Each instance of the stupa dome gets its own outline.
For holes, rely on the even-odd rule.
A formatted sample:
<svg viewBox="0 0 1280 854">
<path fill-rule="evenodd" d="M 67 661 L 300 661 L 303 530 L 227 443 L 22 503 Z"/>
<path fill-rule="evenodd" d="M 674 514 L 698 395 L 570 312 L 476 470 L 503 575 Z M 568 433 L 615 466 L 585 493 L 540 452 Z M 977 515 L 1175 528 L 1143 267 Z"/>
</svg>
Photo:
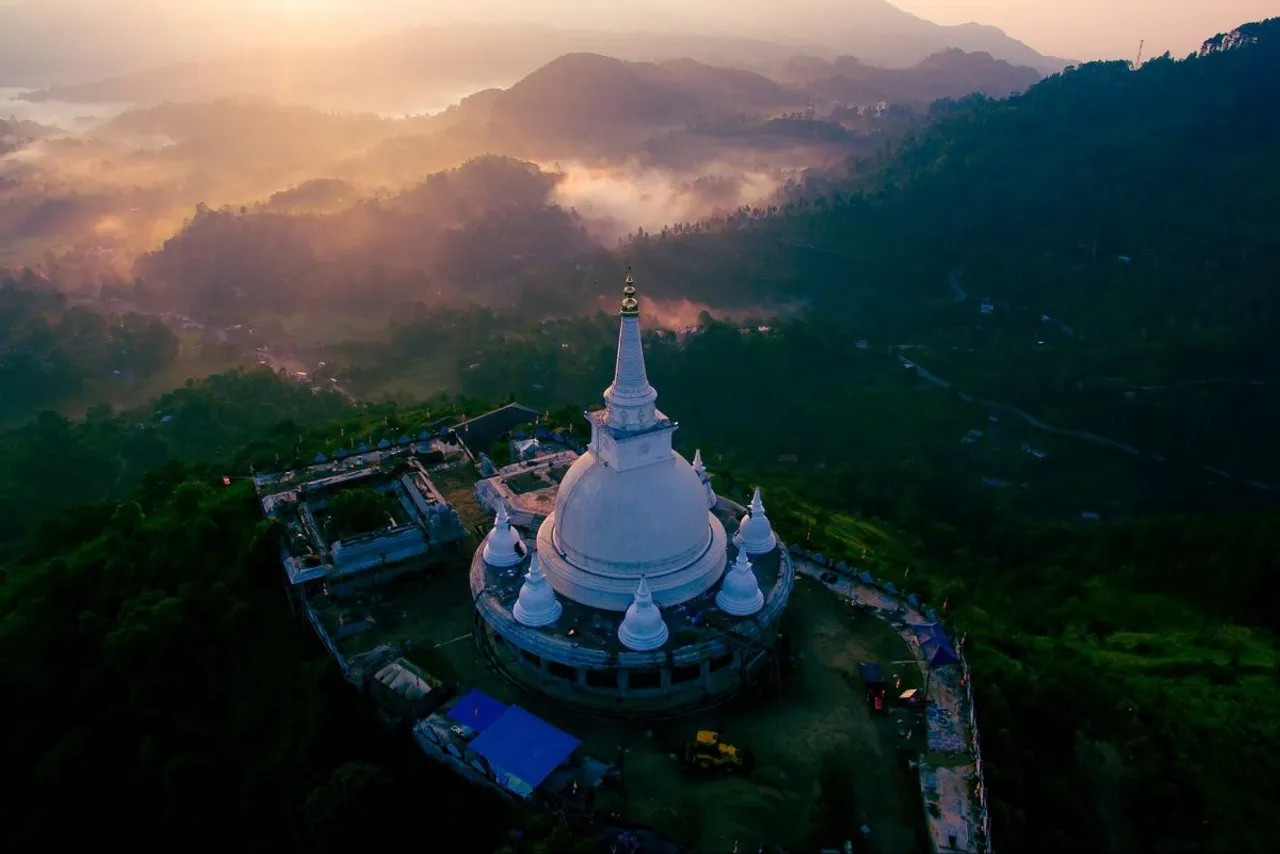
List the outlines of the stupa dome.
<svg viewBox="0 0 1280 854">
<path fill-rule="evenodd" d="M 760 490 L 757 486 L 754 492 L 749 514 L 744 516 L 733 540 L 750 555 L 759 555 L 771 552 L 776 546 L 776 539 L 762 503 Z"/>
<path fill-rule="evenodd" d="M 557 543 L 577 564 L 633 575 L 632 588 L 642 574 L 656 575 L 689 562 L 706 550 L 711 539 L 710 520 L 704 504 L 702 487 L 688 462 L 672 451 L 666 460 L 627 472 L 617 472 L 589 451 L 572 465 L 561 482 L 556 501 Z"/>
<path fill-rule="evenodd" d="M 658 607 L 653 600 L 646 578 L 642 577 L 635 592 L 632 604 L 627 608 L 624 618 L 618 629 L 618 637 L 622 644 L 632 651 L 648 651 L 659 648 L 666 642 L 669 632 Z"/>
<path fill-rule="evenodd" d="M 590 443 L 552 461 L 542 460 L 533 479 L 556 481 L 554 498 L 542 489 L 514 500 L 510 492 L 525 492 L 512 477 L 520 465 L 504 469 L 499 482 L 486 477 L 476 484 L 477 496 L 497 511 L 492 530 L 472 556 L 468 581 L 476 618 L 474 637 L 486 660 L 512 683 L 579 710 L 615 714 L 621 708 L 643 709 L 652 714 L 683 713 L 734 697 L 776 673 L 766 653 L 778 644 L 780 619 L 794 590 L 795 568 L 783 543 L 775 538 L 757 489 L 745 522 L 745 544 L 731 547 L 726 532 L 737 530 L 734 517 L 744 509 L 714 492 L 701 452 L 692 452 L 692 463 L 674 450 L 673 437 L 679 425 L 657 408 L 658 391 L 648 382 L 634 279 L 628 274 L 621 303 L 615 371 L 602 406 L 583 414 L 590 428 Z M 526 509 L 517 517 L 537 519 L 536 534 L 522 526 L 512 536 L 509 512 L 513 506 Z M 505 507 L 492 502 L 501 494 L 512 500 Z"/>
<path fill-rule="evenodd" d="M 530 566 L 518 595 L 518 599 L 512 612 L 516 620 L 525 626 L 540 627 L 552 624 L 558 619 L 562 611 L 562 607 L 539 566 L 537 553 L 531 556 Z"/>
<path fill-rule="evenodd" d="M 491 565 L 504 567 L 513 566 L 521 562 L 523 558 L 519 548 L 519 534 L 511 525 L 505 502 L 500 502 L 493 527 L 486 537 L 483 549 L 483 559 Z"/>
<path fill-rule="evenodd" d="M 736 560 L 725 576 L 722 587 L 716 598 L 716 603 L 720 610 L 727 614 L 740 617 L 755 614 L 763 607 L 764 597 L 752 568 L 745 549 L 739 548 Z"/>
<path fill-rule="evenodd" d="M 614 380 L 605 393 L 606 410 L 587 414 L 593 431 L 590 445 L 568 470 L 558 488 L 555 509 L 538 529 L 538 548 L 548 580 L 561 596 L 592 607 L 620 612 L 628 608 L 642 576 L 654 600 L 664 607 L 687 601 L 711 588 L 723 572 L 727 543 L 723 526 L 708 509 L 706 485 L 690 463 L 672 449 L 671 439 L 677 425 L 655 408 L 657 393 L 647 381 L 632 279 L 628 278 L 621 314 L 617 362 Z"/>
</svg>

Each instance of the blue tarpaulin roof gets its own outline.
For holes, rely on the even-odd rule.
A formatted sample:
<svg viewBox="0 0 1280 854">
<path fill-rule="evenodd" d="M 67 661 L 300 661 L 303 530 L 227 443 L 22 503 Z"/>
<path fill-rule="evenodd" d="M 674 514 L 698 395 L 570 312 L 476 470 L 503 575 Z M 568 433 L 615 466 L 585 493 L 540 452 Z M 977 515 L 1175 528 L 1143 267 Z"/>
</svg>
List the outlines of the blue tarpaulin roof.
<svg viewBox="0 0 1280 854">
<path fill-rule="evenodd" d="M 946 637 L 946 632 L 942 625 L 937 621 L 925 622 L 914 622 L 908 619 L 908 623 L 918 640 L 922 643 L 930 639 Z"/>
<path fill-rule="evenodd" d="M 911 627 L 917 638 L 929 666 L 938 667 L 959 663 L 959 659 L 952 643 L 941 623 L 933 622 L 924 624 L 913 624 Z"/>
<path fill-rule="evenodd" d="M 959 659 L 949 641 L 943 640 L 931 640 L 922 644 L 922 648 L 931 667 L 940 667 L 952 665 L 959 663 Z"/>
<path fill-rule="evenodd" d="M 517 779 L 536 789 L 578 746 L 581 742 L 517 706 L 511 706 L 469 745 L 470 749 L 486 759 L 496 769 Z"/>
<path fill-rule="evenodd" d="M 483 732 L 509 708 L 497 700 L 477 690 L 472 690 L 454 705 L 446 714 L 449 718 L 478 732 Z"/>
</svg>

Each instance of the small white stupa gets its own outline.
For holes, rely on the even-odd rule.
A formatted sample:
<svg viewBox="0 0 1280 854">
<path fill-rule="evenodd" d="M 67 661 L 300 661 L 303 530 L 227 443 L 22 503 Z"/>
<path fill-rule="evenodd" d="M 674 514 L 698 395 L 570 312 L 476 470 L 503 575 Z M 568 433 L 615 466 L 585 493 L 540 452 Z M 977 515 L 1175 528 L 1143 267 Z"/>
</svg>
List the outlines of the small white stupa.
<svg viewBox="0 0 1280 854">
<path fill-rule="evenodd" d="M 725 575 L 720 592 L 716 596 L 716 603 L 720 610 L 727 614 L 740 617 L 749 616 L 756 613 L 763 607 L 764 597 L 752 568 L 745 549 L 739 548 L 736 560 Z"/>
<path fill-rule="evenodd" d="M 542 627 L 554 623 L 562 613 L 562 607 L 541 569 L 536 552 L 531 555 L 530 565 L 512 612 L 516 620 L 523 625 L 531 627 Z"/>
<path fill-rule="evenodd" d="M 776 546 L 776 539 L 764 510 L 759 486 L 755 490 L 748 514 L 744 516 L 734 537 L 734 542 L 752 556 L 770 553 Z"/>
<path fill-rule="evenodd" d="M 708 509 L 713 509 L 717 503 L 717 498 L 710 482 L 710 476 L 706 469 L 700 454 L 700 450 L 695 450 L 695 454 L 692 465 L 695 472 L 698 476 L 704 487 Z"/>
<path fill-rule="evenodd" d="M 633 602 L 627 609 L 623 620 L 618 629 L 618 638 L 623 645 L 632 651 L 650 651 L 660 647 L 667 641 L 669 632 L 658 607 L 653 601 L 646 576 L 642 576 L 636 591 Z"/>
<path fill-rule="evenodd" d="M 518 533 L 511 525 L 505 502 L 500 502 L 493 527 L 486 538 L 483 550 L 483 558 L 490 566 L 505 567 L 517 565 L 524 559 L 518 546 L 520 540 Z"/>
</svg>

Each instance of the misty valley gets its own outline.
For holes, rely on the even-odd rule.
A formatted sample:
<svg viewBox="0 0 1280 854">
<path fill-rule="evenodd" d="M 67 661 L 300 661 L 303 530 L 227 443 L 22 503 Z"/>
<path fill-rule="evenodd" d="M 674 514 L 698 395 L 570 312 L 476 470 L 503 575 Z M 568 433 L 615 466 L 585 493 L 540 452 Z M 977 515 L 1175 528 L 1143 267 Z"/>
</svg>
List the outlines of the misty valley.
<svg viewBox="0 0 1280 854">
<path fill-rule="evenodd" d="M 518 25 L 430 26 L 335 46 L 125 58 L 0 60 L 0 492 L 0 671 L 6 700 L 3 757 L 21 784 L 0 806 L 5 851 L 45 850 L 111 839 L 137 848 L 377 849 L 413 839 L 399 822 L 431 815 L 430 846 L 482 851 L 1160 851 L 1268 850 L 1280 731 L 1280 628 L 1266 591 L 1280 558 L 1280 357 L 1271 345 L 1280 322 L 1280 170 L 1280 18 L 1239 25 L 1187 55 L 1068 63 L 980 27 L 942 27 L 868 1 L 867 33 L 661 34 Z M 608 769 L 589 786 L 609 807 L 521 794 L 465 784 L 350 685 L 348 638 L 408 619 L 413 583 L 441 626 L 397 660 L 502 698 L 519 680 L 489 680 L 504 647 L 486 651 L 468 593 L 450 605 L 453 565 L 342 597 L 336 575 L 304 601 L 280 560 L 329 564 L 298 532 L 341 528 L 334 554 L 375 530 L 405 531 L 424 499 L 454 511 L 467 563 L 505 530 L 485 492 L 504 475 L 525 584 L 545 583 L 527 558 L 565 511 L 576 468 L 641 430 L 613 410 L 660 391 L 651 430 L 673 428 L 677 466 L 690 459 L 744 554 L 764 509 L 797 579 L 762 686 L 747 692 L 747 640 L 732 640 L 743 694 L 700 716 L 567 713 L 563 724 Z M 755 771 L 657 784 L 699 751 L 704 731 L 760 754 Z M 708 628 L 691 617 L 672 632 L 659 690 L 688 672 L 711 686 L 717 664 L 682 664 L 680 646 Z M 882 719 L 859 656 L 895 669 L 900 703 Z M 387 484 L 319 499 L 323 474 L 364 467 Z M 936 639 L 890 647 L 924 625 L 945 627 L 957 668 L 939 677 Z M 560 488 L 541 534 L 525 530 L 523 493 Z M 263 475 L 288 480 L 298 522 L 274 515 Z M 967 735 L 957 747 L 937 740 L 951 716 Z M 632 525 L 667 510 L 618 504 Z M 330 640 L 313 605 L 341 609 Z M 39 19 L 0 9 L 13 34 Z M 606 620 L 570 630 L 587 647 Z M 577 694 L 598 686 L 580 665 Z"/>
</svg>

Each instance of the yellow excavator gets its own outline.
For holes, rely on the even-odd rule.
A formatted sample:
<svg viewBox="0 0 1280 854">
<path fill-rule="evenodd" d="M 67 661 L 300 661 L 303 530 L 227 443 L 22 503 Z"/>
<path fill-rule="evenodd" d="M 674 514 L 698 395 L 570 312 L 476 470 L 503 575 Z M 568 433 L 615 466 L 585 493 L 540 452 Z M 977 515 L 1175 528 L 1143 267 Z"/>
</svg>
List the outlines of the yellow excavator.
<svg viewBox="0 0 1280 854">
<path fill-rule="evenodd" d="M 749 750 L 721 742 L 719 733 L 708 730 L 697 731 L 694 741 L 686 743 L 684 754 L 684 762 L 687 768 L 735 774 L 749 774 L 754 766 L 754 758 Z"/>
</svg>

